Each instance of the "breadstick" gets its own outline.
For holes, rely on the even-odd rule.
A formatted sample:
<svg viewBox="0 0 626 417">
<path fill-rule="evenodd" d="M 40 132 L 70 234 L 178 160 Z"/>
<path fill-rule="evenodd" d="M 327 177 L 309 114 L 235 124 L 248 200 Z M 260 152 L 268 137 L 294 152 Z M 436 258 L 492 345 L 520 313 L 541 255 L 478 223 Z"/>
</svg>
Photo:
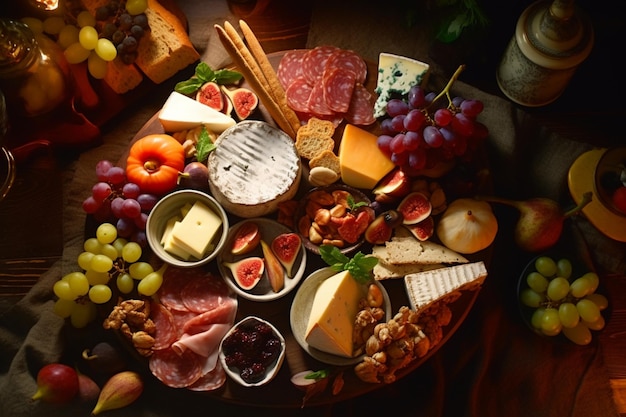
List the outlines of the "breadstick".
<svg viewBox="0 0 626 417">
<path fill-rule="evenodd" d="M 266 81 L 259 68 L 251 57 L 245 46 L 235 31 L 234 37 L 232 32 L 234 29 L 230 24 L 224 26 L 230 26 L 230 32 L 216 24 L 214 26 L 223 45 L 228 53 L 251 86 L 255 91 L 279 127 L 295 140 L 296 134 L 292 126 L 287 120 L 278 105 L 269 92 Z"/>
<path fill-rule="evenodd" d="M 279 80 L 276 73 L 255 34 L 244 20 L 240 20 L 239 23 L 245 39 L 252 54 L 259 66 L 266 79 L 270 89 L 270 92 L 280 107 L 287 120 L 292 124 L 293 128 L 297 131 L 301 124 L 297 114 L 288 106 L 284 89 Z"/>
</svg>

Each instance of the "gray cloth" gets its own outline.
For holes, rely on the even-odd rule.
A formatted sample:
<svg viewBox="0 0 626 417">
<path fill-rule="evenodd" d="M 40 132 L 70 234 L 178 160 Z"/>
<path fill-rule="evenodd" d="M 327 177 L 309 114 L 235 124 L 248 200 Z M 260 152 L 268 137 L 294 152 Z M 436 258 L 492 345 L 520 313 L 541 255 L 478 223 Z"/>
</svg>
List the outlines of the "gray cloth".
<svg viewBox="0 0 626 417">
<path fill-rule="evenodd" d="M 596 343 L 584 348 L 535 337 L 523 326 L 515 309 L 515 285 L 518 273 L 529 256 L 514 249 L 510 232 L 515 214 L 506 210 L 498 210 L 502 223 L 488 279 L 467 319 L 452 338 L 430 361 L 407 377 L 360 398 L 320 409 L 280 410 L 232 406 L 205 395 L 167 388 L 149 378 L 144 394 L 138 402 L 124 409 L 107 412 L 112 416 L 230 415 L 251 412 L 258 416 L 303 415 L 383 415 L 391 411 L 400 415 L 496 417 L 503 416 L 617 416 L 600 346 Z M 66 353 L 79 351 L 93 339 L 90 334 L 73 331 L 69 336 L 63 321 L 52 312 L 53 301 L 52 284 L 64 274 L 74 271 L 84 238 L 85 216 L 80 206 L 93 183 L 95 163 L 103 158 L 117 162 L 127 149 L 130 140 L 146 121 L 159 109 L 168 93 L 157 92 L 141 106 L 126 112 L 125 119 L 105 132 L 103 145 L 83 153 L 66 171 L 64 193 L 64 240 L 66 244 L 62 259 L 43 275 L 27 296 L 0 317 L 0 415 L 4 417 L 33 416 L 87 415 L 91 406 L 74 404 L 67 407 L 56 407 L 29 400 L 36 389 L 35 376 L 44 364 L 67 359 Z M 539 126 L 525 112 L 503 100 L 458 81 L 454 89 L 457 94 L 482 100 L 486 106 L 481 119 L 491 129 L 487 147 L 495 192 L 500 195 L 518 198 L 541 196 L 553 198 L 565 205 L 572 204 L 566 185 L 567 170 L 573 160 L 591 146 L 554 135 Z M 341 20 L 340 15 L 319 7 L 314 10 L 308 46 L 330 43 L 355 50 L 373 62 L 381 50 L 424 59 L 423 44 L 405 42 L 412 33 L 382 29 L 383 23 L 372 24 L 365 15 L 353 14 L 350 20 Z M 189 18 L 191 38 L 209 64 L 216 67 L 229 61 L 212 29 L 214 23 L 221 23 L 229 14 L 223 1 L 198 1 L 180 3 Z M 604 271 L 623 272 L 625 247 L 601 235 L 582 217 L 567 226 L 583 231 L 596 261 Z"/>
</svg>

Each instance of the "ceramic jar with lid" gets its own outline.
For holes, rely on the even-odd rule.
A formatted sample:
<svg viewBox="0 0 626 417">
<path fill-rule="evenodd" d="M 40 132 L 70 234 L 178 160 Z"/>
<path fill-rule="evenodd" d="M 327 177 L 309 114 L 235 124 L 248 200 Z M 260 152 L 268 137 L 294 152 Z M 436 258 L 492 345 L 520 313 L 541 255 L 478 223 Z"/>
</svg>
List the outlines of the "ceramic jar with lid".
<svg viewBox="0 0 626 417">
<path fill-rule="evenodd" d="M 0 22 L 0 88 L 5 94 L 8 110 L 12 115 L 30 117 L 44 114 L 54 109 L 71 96 L 70 79 L 70 69 L 61 49 L 55 42 L 43 35 L 37 35 L 23 22 L 2 18 Z"/>
<path fill-rule="evenodd" d="M 496 74 L 498 84 L 503 93 L 513 101 L 524 106 L 535 107 L 546 105 L 554 101 L 562 94 L 578 67 L 589 55 L 593 46 L 594 34 L 590 21 L 574 4 L 574 0 L 539 0 L 527 8 L 518 19 L 515 32 L 503 55 Z"/>
</svg>

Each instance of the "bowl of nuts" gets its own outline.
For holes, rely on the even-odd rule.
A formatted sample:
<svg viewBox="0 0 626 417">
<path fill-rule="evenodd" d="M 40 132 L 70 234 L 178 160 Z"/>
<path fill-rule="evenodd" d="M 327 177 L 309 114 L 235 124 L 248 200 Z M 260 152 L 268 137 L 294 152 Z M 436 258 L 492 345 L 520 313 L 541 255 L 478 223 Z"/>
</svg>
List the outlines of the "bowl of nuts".
<svg viewBox="0 0 626 417">
<path fill-rule="evenodd" d="M 328 186 L 318 187 L 309 190 L 299 202 L 294 215 L 294 223 L 298 232 L 302 238 L 303 244 L 309 251 L 319 255 L 319 246 L 326 244 L 338 247 L 342 253 L 350 253 L 359 248 L 364 243 L 364 232 L 375 217 L 375 212 L 371 205 L 371 200 L 362 192 L 354 188 L 340 184 L 333 184 Z"/>
</svg>

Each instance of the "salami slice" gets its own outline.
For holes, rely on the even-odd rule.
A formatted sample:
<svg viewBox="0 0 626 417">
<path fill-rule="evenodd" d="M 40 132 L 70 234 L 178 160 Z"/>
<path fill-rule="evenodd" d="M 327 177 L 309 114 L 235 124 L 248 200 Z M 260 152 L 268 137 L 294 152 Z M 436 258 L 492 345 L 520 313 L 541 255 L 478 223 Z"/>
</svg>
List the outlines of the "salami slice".
<svg viewBox="0 0 626 417">
<path fill-rule="evenodd" d="M 204 375 L 191 385 L 187 387 L 189 390 L 196 391 L 211 391 L 219 388 L 225 384 L 226 378 L 226 374 L 220 362 L 217 362 L 215 368 L 210 372 L 209 372 Z"/>
<path fill-rule="evenodd" d="M 308 112 L 309 110 L 308 103 L 313 87 L 307 82 L 305 78 L 301 76 L 292 81 L 286 90 L 285 93 L 288 105 L 296 112 Z"/>
<path fill-rule="evenodd" d="M 302 61 L 303 56 L 309 50 L 305 49 L 297 49 L 285 52 L 279 63 L 277 70 L 277 74 L 279 81 L 285 90 L 290 86 L 295 79 L 303 76 Z"/>
<path fill-rule="evenodd" d="M 149 362 L 149 367 L 154 376 L 166 385 L 173 388 L 182 388 L 187 387 L 198 381 L 202 375 L 203 363 L 202 358 L 191 350 L 187 350 L 179 356 L 172 348 L 155 351 L 150 357 Z"/>
<path fill-rule="evenodd" d="M 324 96 L 324 86 L 320 79 L 315 85 L 314 83 L 309 99 L 308 104 L 309 112 L 316 116 L 331 116 L 335 114 L 335 112 L 327 106 Z"/>
<path fill-rule="evenodd" d="M 151 305 L 151 318 L 155 325 L 156 331 L 154 336 L 155 342 L 153 349 L 158 350 L 169 348 L 177 339 L 179 335 L 173 315 L 166 307 L 159 303 L 153 302 Z"/>
<path fill-rule="evenodd" d="M 163 284 L 159 290 L 158 294 L 160 302 L 168 308 L 183 311 L 187 310 L 185 305 L 181 296 L 181 291 L 184 285 L 190 280 L 199 273 L 194 269 L 188 269 L 178 268 L 170 266 L 165 272 Z"/>
<path fill-rule="evenodd" d="M 213 309 L 220 305 L 223 301 L 223 299 L 230 296 L 230 291 L 224 281 L 220 277 L 210 274 L 205 275 L 199 275 L 185 284 L 180 291 L 180 296 L 185 307 L 189 310 L 198 313 L 202 313 Z"/>
<path fill-rule="evenodd" d="M 322 80 L 324 100 L 329 109 L 338 113 L 343 113 L 347 112 L 350 105 L 353 92 L 355 85 L 355 74 L 350 70 L 337 67 L 325 69 Z"/>
<path fill-rule="evenodd" d="M 318 46 L 307 51 L 302 58 L 302 69 L 304 77 L 310 84 L 315 85 L 316 83 L 321 77 L 325 68 L 326 63 L 329 58 L 335 51 L 340 50 L 336 46 L 324 45 L 322 46 Z"/>
<path fill-rule="evenodd" d="M 360 55 L 359 55 L 354 51 L 345 49 L 341 49 L 332 53 L 329 57 L 326 63 L 326 69 L 331 68 L 341 68 L 354 72 L 356 83 L 364 84 L 367 76 L 367 65 Z"/>
<path fill-rule="evenodd" d="M 369 125 L 375 122 L 375 119 L 373 111 L 373 96 L 362 84 L 357 84 L 355 87 L 349 109 L 344 115 L 346 120 L 350 123 L 357 125 Z"/>
</svg>

